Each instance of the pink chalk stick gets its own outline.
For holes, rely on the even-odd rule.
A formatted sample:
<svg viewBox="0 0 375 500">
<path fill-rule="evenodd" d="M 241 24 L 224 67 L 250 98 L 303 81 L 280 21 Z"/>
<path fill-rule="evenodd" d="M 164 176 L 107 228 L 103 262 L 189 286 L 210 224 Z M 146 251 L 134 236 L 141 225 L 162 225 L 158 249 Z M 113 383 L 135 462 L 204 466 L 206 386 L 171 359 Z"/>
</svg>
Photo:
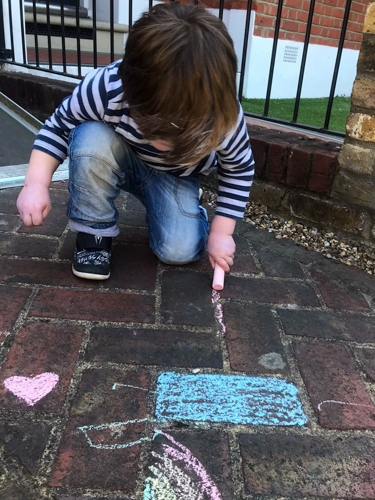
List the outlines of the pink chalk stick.
<svg viewBox="0 0 375 500">
<path fill-rule="evenodd" d="M 224 282 L 225 272 L 216 262 L 214 269 L 214 273 L 212 287 L 215 290 L 223 290 L 224 286 Z"/>
</svg>

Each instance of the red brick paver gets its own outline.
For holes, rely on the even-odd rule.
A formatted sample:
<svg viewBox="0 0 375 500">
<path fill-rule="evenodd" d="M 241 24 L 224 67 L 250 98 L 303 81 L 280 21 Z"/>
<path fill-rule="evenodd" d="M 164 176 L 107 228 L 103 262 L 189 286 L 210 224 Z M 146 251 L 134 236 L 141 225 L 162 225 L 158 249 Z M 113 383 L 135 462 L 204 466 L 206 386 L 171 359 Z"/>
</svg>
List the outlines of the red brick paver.
<svg viewBox="0 0 375 500">
<path fill-rule="evenodd" d="M 371 381 L 375 382 L 375 349 L 357 348 L 355 350 L 355 354 L 364 372 Z"/>
<path fill-rule="evenodd" d="M 375 429 L 375 406 L 355 369 L 354 360 L 344 346 L 328 343 L 297 343 L 295 347 L 295 352 L 301 373 L 307 388 L 310 399 L 317 414 L 322 427 L 333 429 Z"/>
<path fill-rule="evenodd" d="M 61 410 L 72 377 L 83 336 L 84 330 L 82 326 L 75 326 L 59 324 L 37 323 L 31 323 L 24 326 L 18 334 L 10 350 L 6 361 L 0 369 L 0 408 L 53 412 L 57 412 Z M 32 377 L 48 372 L 56 374 L 60 377 L 57 385 L 50 393 L 31 407 L 22 400 L 4 388 L 4 382 L 7 378 L 15 376 Z"/>
<path fill-rule="evenodd" d="M 187 271 L 168 270 L 163 273 L 162 284 L 162 293 L 161 312 L 163 320 L 166 324 L 184 324 L 198 326 L 211 326 L 214 318 L 214 312 L 211 306 L 212 300 L 211 301 L 210 279 L 211 277 Z M 200 301 L 195 300 L 198 296 Z"/>
<path fill-rule="evenodd" d="M 113 362 L 134 365 L 150 365 L 182 367 L 190 368 L 202 367 L 219 368 L 223 366 L 220 341 L 214 333 L 195 333 L 190 331 L 123 328 L 113 327 L 96 327 L 91 332 L 87 352 L 87 360 L 97 362 Z"/>
<path fill-rule="evenodd" d="M 47 285 L 53 285 L 57 284 L 61 286 L 70 287 L 92 287 L 97 288 L 100 283 L 90 282 L 82 280 L 77 280 L 71 272 L 71 263 L 65 262 L 59 262 L 12 259 L 0 258 L 0 278 L 3 282 L 10 283 L 15 283 Z"/>
<path fill-rule="evenodd" d="M 349 286 L 339 281 L 326 276 L 323 272 L 312 272 L 312 277 L 316 283 L 323 298 L 328 307 L 333 309 L 353 311 L 371 311 L 371 309 L 363 294 L 351 286 Z"/>
<path fill-rule="evenodd" d="M 289 335 L 300 336 L 304 336 L 312 338 L 338 340 L 348 340 L 359 343 L 375 343 L 374 329 L 375 329 L 375 315 L 353 314 L 341 311 L 313 310 L 281 309 L 277 312 L 280 317 L 285 331 Z"/>
<path fill-rule="evenodd" d="M 283 280 L 264 278 L 244 278 L 228 276 L 226 281 L 229 286 L 226 286 L 223 292 L 223 298 L 243 299 L 254 302 L 273 304 L 280 304 L 296 306 L 319 306 L 320 302 L 313 288 L 309 283 L 292 280 Z"/>
<path fill-rule="evenodd" d="M 146 418 L 146 399 L 149 382 L 149 374 L 142 372 L 125 372 L 108 370 L 90 370 L 84 373 L 74 401 L 68 426 L 65 431 L 50 480 L 50 485 L 78 488 L 108 489 L 109 491 L 120 490 L 126 493 L 132 492 L 135 486 L 141 444 L 133 444 L 145 436 L 145 424 L 134 422 Z"/>
<path fill-rule="evenodd" d="M 46 259 L 51 258 L 56 249 L 58 244 L 57 240 L 48 239 L 46 238 L 33 236 L 28 238 L 27 235 L 18 235 L 8 234 L 0 234 L 0 254 L 2 255 L 22 257 L 36 257 Z"/>
<path fill-rule="evenodd" d="M 245 479 L 245 487 L 247 494 L 277 497 L 308 498 L 312 497 L 335 498 L 344 498 L 350 500 L 375 498 L 375 484 L 373 479 L 375 474 L 375 441 L 370 437 L 326 437 L 273 434 L 239 436 L 241 454 L 244 461 L 243 468 Z"/>
<path fill-rule="evenodd" d="M 0 306 L 1 310 L 0 323 L 0 338 L 6 334 L 12 327 L 23 308 L 30 294 L 30 290 L 18 287 L 4 286 L 0 286 Z"/>
<path fill-rule="evenodd" d="M 227 303 L 224 307 L 224 313 L 226 329 L 225 337 L 227 338 L 230 363 L 233 370 L 250 373 L 254 372 L 265 373 L 285 373 L 287 370 L 287 362 L 284 354 L 284 350 L 278 329 L 276 319 L 269 307 L 249 305 L 245 307 L 241 304 Z"/>
<path fill-rule="evenodd" d="M 152 322 L 154 318 L 154 297 L 142 295 L 133 295 L 122 293 L 91 292 L 53 289 L 42 289 L 38 294 L 29 313 L 33 316 L 37 316 L 47 318 L 59 318 L 81 320 L 96 321 Z"/>
<path fill-rule="evenodd" d="M 155 435 L 152 445 L 152 453 L 149 459 L 148 468 L 157 466 L 161 456 L 166 456 L 162 446 L 168 446 L 180 451 L 179 445 L 185 446 L 200 463 L 212 482 L 218 489 L 224 498 L 233 498 L 233 486 L 231 465 L 229 439 L 225 434 L 217 431 L 175 431 Z M 188 466 L 181 459 L 179 462 L 179 469 L 186 477 L 185 481 L 191 480 L 194 484 L 197 480 L 195 469 L 192 465 Z M 167 439 L 171 437 L 174 440 Z"/>
</svg>

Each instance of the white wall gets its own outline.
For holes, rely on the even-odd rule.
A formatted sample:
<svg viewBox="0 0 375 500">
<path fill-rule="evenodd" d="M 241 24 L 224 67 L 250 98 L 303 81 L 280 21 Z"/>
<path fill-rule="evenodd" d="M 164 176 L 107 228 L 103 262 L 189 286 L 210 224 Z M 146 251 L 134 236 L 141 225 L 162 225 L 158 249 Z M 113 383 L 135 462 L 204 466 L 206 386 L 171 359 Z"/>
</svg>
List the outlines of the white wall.
<svg viewBox="0 0 375 500">
<path fill-rule="evenodd" d="M 265 98 L 266 94 L 269 74 L 273 39 L 253 36 L 256 12 L 252 12 L 250 24 L 250 34 L 248 43 L 245 75 L 244 82 L 243 96 L 249 98 Z M 301 97 L 309 98 L 329 96 L 334 67 L 338 48 L 313 44 L 309 44 L 307 55 Z M 303 43 L 286 40 L 279 40 L 276 56 L 271 98 L 294 98 L 296 94 L 303 50 Z M 359 52 L 358 50 L 343 49 L 340 67 L 335 91 L 335 95 L 350 96 L 356 73 L 356 68 Z M 240 66 L 241 61 L 245 28 L 246 11 L 240 10 L 224 11 L 223 19 L 233 40 Z M 291 62 L 290 58 L 285 60 L 285 49 L 296 56 L 296 62 Z M 212 10 L 213 14 L 218 14 L 218 10 Z"/>
<path fill-rule="evenodd" d="M 337 48 L 311 44 L 308 50 L 301 96 L 306 98 L 325 97 L 329 96 L 337 52 Z M 277 48 L 271 98 L 292 98 L 296 95 L 303 49 L 303 43 L 285 40 L 279 40 Z M 244 97 L 255 98 L 264 98 L 266 95 L 273 40 L 253 36 L 248 61 L 244 92 Z M 356 73 L 356 67 L 359 51 L 344 49 L 342 53 L 340 68 L 336 86 L 335 95 L 350 96 Z M 296 62 L 284 61 L 285 49 L 290 47 L 295 50 L 297 56 Z"/>
</svg>

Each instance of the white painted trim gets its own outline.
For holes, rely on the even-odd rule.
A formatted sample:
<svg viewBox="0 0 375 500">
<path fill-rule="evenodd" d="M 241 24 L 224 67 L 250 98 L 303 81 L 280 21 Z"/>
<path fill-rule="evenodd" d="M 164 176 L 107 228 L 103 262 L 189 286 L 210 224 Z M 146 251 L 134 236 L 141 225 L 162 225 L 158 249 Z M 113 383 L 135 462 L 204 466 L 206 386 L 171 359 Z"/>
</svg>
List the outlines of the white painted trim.
<svg viewBox="0 0 375 500">
<path fill-rule="evenodd" d="M 23 186 L 27 169 L 29 164 L 21 164 L 19 165 L 13 165 L 0 167 L 0 189 Z M 65 180 L 69 178 L 69 169 L 68 167 L 69 163 L 66 159 L 58 168 L 54 174 L 53 173 L 52 181 L 58 181 Z"/>
<path fill-rule="evenodd" d="M 4 31 L 6 49 L 12 50 L 11 42 L 10 19 L 12 19 L 13 31 L 14 55 L 14 59 L 18 62 L 23 62 L 22 38 L 24 37 L 26 47 L 26 36 L 24 26 L 21 25 L 21 12 L 20 7 L 24 10 L 24 0 L 10 1 L 10 10 L 8 0 L 2 0 Z"/>
</svg>

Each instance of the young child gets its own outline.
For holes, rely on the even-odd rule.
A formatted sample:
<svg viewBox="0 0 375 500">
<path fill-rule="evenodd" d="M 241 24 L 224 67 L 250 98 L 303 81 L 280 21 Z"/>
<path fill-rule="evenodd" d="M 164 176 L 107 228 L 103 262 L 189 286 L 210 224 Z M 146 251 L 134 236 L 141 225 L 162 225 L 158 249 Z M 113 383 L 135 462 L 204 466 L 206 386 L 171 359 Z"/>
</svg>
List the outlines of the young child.
<svg viewBox="0 0 375 500">
<path fill-rule="evenodd" d="M 70 230 L 78 232 L 73 260 L 73 273 L 81 278 L 104 280 L 110 276 L 110 257 L 112 238 L 119 234 L 117 223 L 118 215 L 114 201 L 122 189 L 136 196 L 145 205 L 151 249 L 163 263 L 179 265 L 199 259 L 206 246 L 212 267 L 217 263 L 227 272 L 233 264 L 235 245 L 232 235 L 237 221 L 242 219 L 253 177 L 253 159 L 242 109 L 236 97 L 236 79 L 237 63 L 232 41 L 222 21 L 201 6 L 172 3 L 155 5 L 137 21 L 130 30 L 123 59 L 89 73 L 45 123 L 35 141 L 24 185 L 16 203 L 21 217 L 26 226 L 40 225 L 51 209 L 49 191 L 52 175 L 60 163 L 69 155 L 69 200 L 67 210 Z M 199 174 L 206 173 L 217 167 L 219 181 L 216 213 L 209 229 L 206 212 L 199 203 Z"/>
</svg>

